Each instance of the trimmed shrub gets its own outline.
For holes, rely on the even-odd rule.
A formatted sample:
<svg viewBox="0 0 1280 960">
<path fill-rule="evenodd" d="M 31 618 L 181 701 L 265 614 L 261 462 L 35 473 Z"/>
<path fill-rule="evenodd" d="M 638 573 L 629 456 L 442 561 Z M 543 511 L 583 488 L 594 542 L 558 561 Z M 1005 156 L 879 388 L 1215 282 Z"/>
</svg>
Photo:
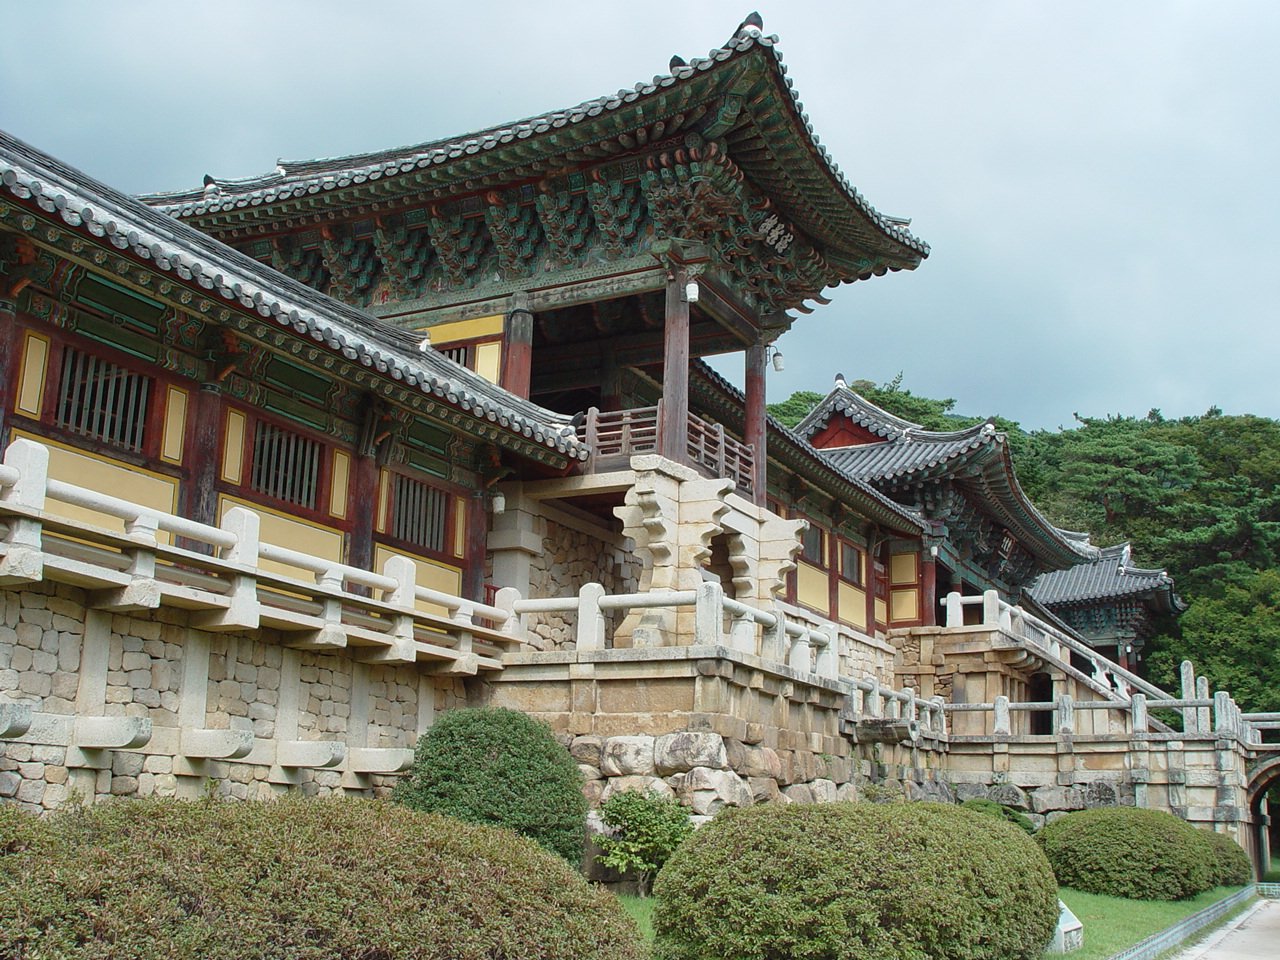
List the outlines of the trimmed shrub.
<svg viewBox="0 0 1280 960">
<path fill-rule="evenodd" d="M 695 831 L 686 810 L 675 798 L 636 791 L 624 791 L 610 797 L 600 808 L 602 822 L 616 832 L 598 836 L 597 841 L 603 852 L 598 862 L 622 873 L 635 873 L 638 877 L 641 895 L 646 896 L 650 890 L 652 879 L 682 842 Z"/>
<path fill-rule="evenodd" d="M 418 742 L 410 774 L 397 786 L 393 799 L 414 809 L 447 815 L 464 821 L 508 828 L 532 839 L 576 866 L 582 861 L 587 806 L 581 773 L 568 751 L 557 742 L 548 726 L 522 713 L 498 708 L 452 710 L 444 713 Z"/>
<path fill-rule="evenodd" d="M 1049 865 L 1033 840 L 1015 827 L 952 805 L 836 803 L 805 805 L 767 805 L 725 811 L 683 843 L 658 876 L 655 886 L 655 957 L 659 960 L 774 960 L 787 957 L 834 960 L 874 957 L 889 960 L 1039 960 L 1058 918 L 1057 890 Z"/>
<path fill-rule="evenodd" d="M 973 798 L 960 804 L 963 808 L 978 813 L 1000 819 L 1013 824 L 1029 834 L 1035 834 L 1035 828 L 1031 820 L 1019 811 L 991 800 L 980 798 Z"/>
<path fill-rule="evenodd" d="M 533 960 L 537 958 L 641 960 L 640 934 L 613 897 L 590 886 L 560 858 L 513 834 L 375 801 L 283 799 L 268 803 L 158 800 L 122 801 L 58 815 L 28 849 L 0 857 L 0 956 L 229 960 L 376 960 L 405 956 L 435 960 Z"/>
<path fill-rule="evenodd" d="M 1060 884 L 1081 891 L 1131 899 L 1154 900 L 1185 900 L 1213 886 L 1213 873 L 1208 846 L 1193 827 L 1170 813 L 1127 807 L 1107 807 L 1075 812 L 1048 825 L 1037 834 Z"/>
<path fill-rule="evenodd" d="M 1203 842 L 1208 845 L 1212 872 L 1212 886 L 1239 886 L 1254 882 L 1254 869 L 1247 853 L 1230 836 L 1207 830 L 1199 830 Z"/>
</svg>

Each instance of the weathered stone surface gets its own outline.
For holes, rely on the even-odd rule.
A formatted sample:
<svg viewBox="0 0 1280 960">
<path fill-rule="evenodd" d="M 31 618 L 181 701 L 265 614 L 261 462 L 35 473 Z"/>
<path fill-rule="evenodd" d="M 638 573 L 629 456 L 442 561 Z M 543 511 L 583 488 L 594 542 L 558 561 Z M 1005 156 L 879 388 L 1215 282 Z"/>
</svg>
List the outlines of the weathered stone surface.
<svg viewBox="0 0 1280 960">
<path fill-rule="evenodd" d="M 1052 811 L 1044 816 L 1044 825 L 1049 825 L 1065 817 L 1071 815 L 1066 811 Z"/>
<path fill-rule="evenodd" d="M 724 806 L 749 807 L 753 801 L 752 792 L 747 783 L 734 772 L 706 767 L 696 767 L 688 772 L 683 785 L 683 794 L 687 798 L 694 813 L 700 815 L 712 815 Z"/>
<path fill-rule="evenodd" d="M 603 738 L 592 735 L 585 735 L 574 738 L 569 746 L 569 751 L 572 757 L 580 763 L 598 767 L 601 762 L 601 754 L 603 742 Z"/>
<path fill-rule="evenodd" d="M 757 746 L 751 746 L 744 749 L 744 765 L 739 771 L 749 777 L 781 779 L 782 775 L 782 764 L 776 751 L 769 747 Z"/>
<path fill-rule="evenodd" d="M 835 802 L 837 798 L 837 785 L 832 781 L 827 779 L 819 778 L 812 781 L 808 784 L 815 803 L 828 803 Z"/>
<path fill-rule="evenodd" d="M 955 785 L 955 793 L 957 802 L 962 803 L 971 799 L 983 799 L 987 798 L 988 788 L 985 784 L 963 782 Z"/>
<path fill-rule="evenodd" d="M 777 802 L 782 799 L 782 794 L 775 779 L 768 777 L 750 777 L 748 782 L 754 802 L 759 803 Z"/>
<path fill-rule="evenodd" d="M 630 791 L 645 793 L 650 793 L 660 796 L 674 796 L 674 791 L 665 781 L 658 777 L 637 775 L 613 777 L 607 780 L 600 798 L 600 802 L 605 802 L 615 794 Z"/>
<path fill-rule="evenodd" d="M 800 803 L 814 803 L 814 798 L 813 793 L 810 787 L 805 784 L 794 784 L 785 788 L 782 792 L 785 797 L 791 802 Z"/>
<path fill-rule="evenodd" d="M 1110 806 L 1114 806 L 1123 802 L 1119 785 L 1100 780 L 1088 783 L 1081 788 L 1085 807 L 1090 808 Z"/>
<path fill-rule="evenodd" d="M 622 736 L 607 738 L 602 744 L 600 768 L 606 776 L 613 777 L 632 776 L 637 775 L 646 776 L 654 774 L 654 738 L 646 736 L 631 737 Z"/>
<path fill-rule="evenodd" d="M 987 792 L 987 798 L 993 801 L 1015 809 L 1025 811 L 1030 809 L 1030 799 L 1025 791 L 1013 784 L 1000 784 L 990 788 Z"/>
<path fill-rule="evenodd" d="M 728 769 L 729 765 L 723 738 L 719 734 L 709 733 L 682 732 L 658 737 L 654 745 L 653 762 L 658 773 L 665 775 L 689 771 L 695 768 Z"/>
<path fill-rule="evenodd" d="M 1033 827 L 1037 832 L 1045 826 L 1046 822 L 1046 816 L 1034 813 L 1027 813 L 1024 814 L 1031 823 Z"/>
<path fill-rule="evenodd" d="M 857 786 L 852 782 L 839 785 L 837 792 L 837 801 L 842 802 L 855 802 L 859 799 Z"/>
<path fill-rule="evenodd" d="M 746 748 L 741 740 L 733 738 L 724 738 L 724 745 L 726 760 L 728 768 L 745 775 Z"/>
<path fill-rule="evenodd" d="M 1046 786 L 1036 789 L 1031 795 L 1031 809 L 1034 813 L 1041 814 L 1056 810 L 1065 811 L 1082 809 L 1085 805 L 1084 795 L 1080 790 L 1072 787 L 1052 786 Z"/>
</svg>

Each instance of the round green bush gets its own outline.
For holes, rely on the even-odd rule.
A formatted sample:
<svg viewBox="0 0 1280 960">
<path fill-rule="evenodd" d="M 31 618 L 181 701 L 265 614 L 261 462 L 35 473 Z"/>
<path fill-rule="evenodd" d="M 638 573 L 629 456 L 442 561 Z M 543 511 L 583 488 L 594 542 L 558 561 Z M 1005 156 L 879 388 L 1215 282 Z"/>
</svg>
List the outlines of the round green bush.
<svg viewBox="0 0 1280 960">
<path fill-rule="evenodd" d="M 1252 863 L 1248 855 L 1230 836 L 1207 830 L 1199 830 L 1202 841 L 1208 846 L 1212 872 L 1211 880 L 1213 886 L 1240 886 L 1254 882 L 1254 871 Z"/>
<path fill-rule="evenodd" d="M 519 836 L 377 801 L 286 799 L 266 803 L 157 800 L 113 802 L 54 816 L 47 832 L 24 850 L 0 856 L 0 957 L 127 957 L 140 960 L 384 960 L 405 956 L 429 960 L 641 959 L 640 935 L 613 897 L 590 886 L 562 860 Z"/>
<path fill-rule="evenodd" d="M 447 815 L 464 821 L 508 828 L 532 839 L 577 866 L 582 861 L 587 807 L 581 773 L 568 751 L 557 742 L 548 726 L 522 713 L 500 708 L 450 710 L 438 718 L 432 729 L 419 740 L 410 774 L 397 786 L 394 799 L 414 809 Z"/>
<path fill-rule="evenodd" d="M 1037 834 L 1060 884 L 1080 891 L 1130 899 L 1151 900 L 1185 900 L 1213 886 L 1213 872 L 1208 847 L 1188 823 L 1166 812 L 1127 807 L 1109 807 L 1075 812 L 1048 825 Z"/>
<path fill-rule="evenodd" d="M 978 813 L 1004 820 L 1017 826 L 1029 834 L 1035 834 L 1035 828 L 1031 820 L 1019 811 L 991 800 L 980 798 L 973 798 L 960 804 L 963 808 Z"/>
<path fill-rule="evenodd" d="M 772 960 L 803 957 L 807 960 L 849 960 L 871 957 L 887 960 L 1039 960 L 1058 918 L 1057 890 L 1049 865 L 1033 840 L 1014 826 L 946 804 L 838 804 L 766 805 L 723 812 L 682 844 L 657 877 L 654 919 L 656 960 Z"/>
</svg>

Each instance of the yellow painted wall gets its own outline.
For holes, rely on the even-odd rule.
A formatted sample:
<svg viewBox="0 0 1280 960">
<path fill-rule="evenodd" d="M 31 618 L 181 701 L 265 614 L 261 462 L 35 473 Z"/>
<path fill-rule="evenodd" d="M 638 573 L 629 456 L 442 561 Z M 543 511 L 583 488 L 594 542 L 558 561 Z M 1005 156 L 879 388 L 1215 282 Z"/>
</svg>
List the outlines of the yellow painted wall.
<svg viewBox="0 0 1280 960">
<path fill-rule="evenodd" d="M 429 327 L 424 332 L 428 333 L 433 347 L 451 343 L 501 335 L 503 331 L 504 319 L 502 315 L 485 317 L 440 324 Z"/>
<path fill-rule="evenodd" d="M 248 501 L 220 494 L 218 515 L 220 520 L 231 507 L 240 506 L 248 508 L 260 516 L 260 541 L 341 563 L 344 556 L 344 537 L 341 531 L 297 518 Z M 263 561 L 260 565 L 262 570 L 312 583 L 315 574 L 300 568 L 271 561 Z"/>
<path fill-rule="evenodd" d="M 475 350 L 475 372 L 482 377 L 492 383 L 499 384 L 502 353 L 500 341 L 477 344 Z"/>
<path fill-rule="evenodd" d="M 237 485 L 241 483 L 243 466 L 244 442 L 247 420 L 244 414 L 234 410 L 228 410 L 226 415 L 222 469 L 221 478 L 226 482 Z"/>
<path fill-rule="evenodd" d="M 339 450 L 334 450 L 332 476 L 330 491 L 330 515 L 339 518 L 345 518 L 347 514 L 348 488 L 351 458 L 347 453 Z"/>
<path fill-rule="evenodd" d="M 887 605 L 884 600 L 877 598 L 875 601 L 875 618 L 878 623 L 887 623 Z"/>
<path fill-rule="evenodd" d="M 30 434 L 14 431 L 14 438 L 25 437 L 49 447 L 49 478 L 73 484 L 166 513 L 176 513 L 179 483 L 176 479 L 64 445 Z M 124 521 L 97 511 L 49 500 L 45 512 L 55 517 L 75 523 L 86 524 L 120 533 L 124 533 Z M 162 531 L 157 538 L 162 544 L 171 542 L 170 536 Z"/>
<path fill-rule="evenodd" d="M 19 385 L 15 401 L 15 410 L 29 416 L 39 418 L 42 406 L 49 348 L 49 340 L 34 333 L 28 333 L 25 339 Z"/>
<path fill-rule="evenodd" d="M 919 590 L 913 589 L 892 590 L 890 598 L 891 606 L 890 612 L 892 621 L 913 621 L 919 618 Z"/>
<path fill-rule="evenodd" d="M 828 575 L 826 571 L 804 562 L 799 562 L 797 566 L 797 599 L 799 603 L 819 611 L 829 610 Z"/>
<path fill-rule="evenodd" d="M 187 391 L 171 386 L 167 388 L 163 433 L 161 447 L 161 458 L 169 462 L 177 464 L 182 463 L 187 413 L 188 396 Z"/>
<path fill-rule="evenodd" d="M 402 553 L 381 545 L 375 545 L 375 566 L 380 572 L 389 557 L 397 554 L 407 556 L 414 561 L 417 571 L 417 585 L 455 596 L 461 595 L 462 569 L 429 559 Z M 415 605 L 423 612 L 445 616 L 446 611 L 437 605 L 419 601 Z"/>
<path fill-rule="evenodd" d="M 918 578 L 917 571 L 917 555 L 913 553 L 892 555 L 890 562 L 890 584 L 895 585 L 911 585 L 916 583 Z"/>
<path fill-rule="evenodd" d="M 863 630 L 867 629 L 866 618 L 866 592 L 846 582 L 841 581 L 838 585 L 838 600 L 839 608 L 838 619 L 845 623 Z"/>
</svg>

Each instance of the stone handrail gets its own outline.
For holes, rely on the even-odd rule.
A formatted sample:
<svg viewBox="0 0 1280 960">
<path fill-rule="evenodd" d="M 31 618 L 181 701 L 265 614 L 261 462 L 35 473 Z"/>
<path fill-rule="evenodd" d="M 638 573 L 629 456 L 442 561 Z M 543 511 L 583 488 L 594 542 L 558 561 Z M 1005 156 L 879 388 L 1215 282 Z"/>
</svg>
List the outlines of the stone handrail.
<svg viewBox="0 0 1280 960">
<path fill-rule="evenodd" d="M 254 629 L 262 625 L 311 633 L 314 645 L 344 648 L 350 635 L 382 649 L 379 655 L 387 661 L 450 660 L 466 673 L 479 668 L 500 669 L 500 662 L 492 657 L 477 658 L 471 647 L 476 636 L 498 647 L 521 640 L 513 607 L 517 591 L 499 590 L 493 606 L 418 585 L 416 563 L 398 554 L 387 559 L 381 572 L 370 571 L 261 540 L 259 515 L 244 507 L 229 508 L 220 526 L 207 525 L 48 476 L 48 448 L 21 438 L 8 447 L 0 471 L 0 517 L 8 527 L 0 543 L 0 582 L 36 582 L 45 576 L 47 568 L 75 567 L 79 577 L 106 591 L 98 595 L 104 610 L 154 609 L 176 594 L 195 609 L 196 625 L 213 630 Z M 84 524 L 68 524 L 45 509 L 48 500 L 80 507 L 123 522 L 123 535 Z M 167 545 L 157 537 L 162 531 L 208 547 L 213 555 Z M 310 583 L 296 576 L 263 570 L 262 562 L 279 563 L 314 577 Z M 352 586 L 372 591 L 374 596 L 356 595 Z M 425 603 L 441 609 L 443 614 L 421 609 Z M 492 628 L 474 623 L 476 616 L 491 622 Z"/>
<path fill-rule="evenodd" d="M 567 613 L 576 615 L 575 648 L 579 653 L 604 650 L 608 634 L 604 614 L 642 608 L 694 608 L 694 632 L 690 640 L 693 645 L 721 646 L 772 665 L 841 685 L 849 696 L 851 718 L 893 721 L 919 726 L 919 731 L 937 737 L 945 736 L 945 719 L 942 698 L 922 699 L 909 690 L 898 691 L 883 685 L 876 678 L 842 676 L 839 667 L 839 632 L 835 624 L 824 621 L 819 629 L 779 609 L 765 610 L 725 596 L 721 583 L 705 582 L 697 590 L 608 595 L 602 585 L 592 582 L 581 587 L 576 597 L 515 599 L 511 607 L 516 614 Z"/>
</svg>

